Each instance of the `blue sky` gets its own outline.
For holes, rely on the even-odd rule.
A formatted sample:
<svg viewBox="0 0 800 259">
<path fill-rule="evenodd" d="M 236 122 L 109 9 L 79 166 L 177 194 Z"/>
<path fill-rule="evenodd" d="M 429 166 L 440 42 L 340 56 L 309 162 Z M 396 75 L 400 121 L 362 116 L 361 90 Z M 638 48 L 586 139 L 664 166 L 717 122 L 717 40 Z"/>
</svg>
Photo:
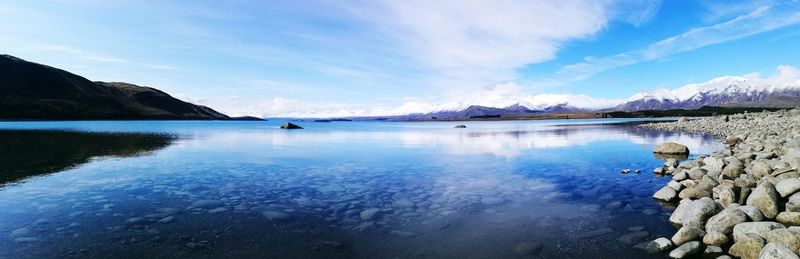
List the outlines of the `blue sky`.
<svg viewBox="0 0 800 259">
<path fill-rule="evenodd" d="M 0 1 L 0 46 L 4 53 L 69 70 L 93 80 L 122 81 L 159 88 L 187 100 L 207 105 L 231 115 L 277 116 L 281 115 L 316 116 L 393 114 L 434 110 L 468 104 L 505 105 L 510 96 L 538 102 L 575 100 L 597 106 L 610 105 L 638 92 L 661 88 L 676 88 L 689 83 L 702 82 L 719 76 L 758 73 L 770 77 L 779 65 L 800 66 L 800 2 L 794 1 L 516 1 L 420 1 L 147 1 L 51 0 L 47 1 Z"/>
</svg>

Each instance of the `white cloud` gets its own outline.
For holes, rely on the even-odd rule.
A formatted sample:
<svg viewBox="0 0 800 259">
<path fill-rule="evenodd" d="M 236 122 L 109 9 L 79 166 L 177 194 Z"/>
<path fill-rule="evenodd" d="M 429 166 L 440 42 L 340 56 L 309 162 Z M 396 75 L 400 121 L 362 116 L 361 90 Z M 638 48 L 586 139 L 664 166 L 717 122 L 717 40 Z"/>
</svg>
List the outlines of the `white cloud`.
<svg viewBox="0 0 800 259">
<path fill-rule="evenodd" d="M 750 12 L 726 21 L 712 25 L 693 29 L 683 33 L 654 43 L 644 48 L 605 57 L 587 57 L 584 62 L 566 66 L 556 73 L 567 82 L 579 81 L 598 73 L 620 67 L 658 59 L 672 55 L 693 50 L 707 46 L 717 44 L 800 23 L 800 7 L 794 3 L 777 2 L 770 5 L 762 6 Z"/>
<path fill-rule="evenodd" d="M 395 41 L 410 58 L 436 72 L 434 85 L 463 88 L 489 85 L 516 78 L 516 69 L 528 64 L 543 62 L 552 59 L 562 44 L 570 40 L 587 38 L 602 30 L 611 19 L 618 18 L 637 23 L 647 21 L 660 6 L 660 1 L 642 1 L 634 0 L 618 2 L 608 1 L 528 1 L 520 0 L 488 1 L 474 0 L 470 1 L 452 0 L 438 1 L 411 0 L 407 1 L 382 1 L 378 4 L 366 5 L 351 9 L 354 13 L 377 25 L 379 30 Z M 636 4 L 642 9 L 624 8 L 626 3 Z"/>
</svg>

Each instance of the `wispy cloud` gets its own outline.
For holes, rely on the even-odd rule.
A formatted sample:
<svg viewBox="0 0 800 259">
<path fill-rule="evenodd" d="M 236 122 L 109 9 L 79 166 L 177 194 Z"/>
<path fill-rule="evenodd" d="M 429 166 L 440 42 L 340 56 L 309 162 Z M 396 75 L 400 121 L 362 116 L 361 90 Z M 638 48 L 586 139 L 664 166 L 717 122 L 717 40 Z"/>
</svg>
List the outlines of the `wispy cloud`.
<svg viewBox="0 0 800 259">
<path fill-rule="evenodd" d="M 605 57 L 586 57 L 584 62 L 565 66 L 556 73 L 562 84 L 572 82 L 579 81 L 601 72 L 638 63 L 654 60 L 716 44 L 730 41 L 800 23 L 800 7 L 794 3 L 788 4 L 779 2 L 773 4 L 759 7 L 747 13 L 726 21 L 708 26 L 693 29 L 678 35 L 673 36 L 654 43 L 644 48 Z"/>
</svg>

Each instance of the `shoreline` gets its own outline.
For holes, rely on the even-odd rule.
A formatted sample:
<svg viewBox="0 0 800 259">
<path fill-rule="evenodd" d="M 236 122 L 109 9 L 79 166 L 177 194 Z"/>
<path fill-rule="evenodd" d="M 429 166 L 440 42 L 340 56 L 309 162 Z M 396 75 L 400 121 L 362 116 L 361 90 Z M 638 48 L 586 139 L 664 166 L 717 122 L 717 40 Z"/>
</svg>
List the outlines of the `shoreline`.
<svg viewBox="0 0 800 259">
<path fill-rule="evenodd" d="M 778 255 L 770 258 L 800 258 L 800 171 L 800 109 L 714 116 L 691 120 L 682 119 L 674 122 L 645 123 L 639 127 L 668 131 L 702 133 L 720 138 L 725 147 L 706 156 L 680 162 L 675 159 L 668 159 L 653 172 L 673 179 L 652 196 L 656 200 L 674 203 L 678 205 L 668 220 L 678 229 L 671 238 L 663 237 L 637 246 L 653 253 L 669 253 L 670 258 L 682 258 L 701 255 L 706 258 L 762 258 L 767 255 Z"/>
</svg>

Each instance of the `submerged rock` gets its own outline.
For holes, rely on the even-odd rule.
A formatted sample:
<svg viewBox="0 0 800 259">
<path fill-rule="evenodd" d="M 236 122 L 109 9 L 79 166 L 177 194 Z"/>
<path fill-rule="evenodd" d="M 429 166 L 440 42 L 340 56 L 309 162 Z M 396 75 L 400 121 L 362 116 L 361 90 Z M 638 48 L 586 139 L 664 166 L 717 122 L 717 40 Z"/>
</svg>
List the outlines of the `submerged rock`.
<svg viewBox="0 0 800 259">
<path fill-rule="evenodd" d="M 543 250 L 543 246 L 541 243 L 535 242 L 524 242 L 515 246 L 514 251 L 518 254 L 524 256 L 530 256 L 539 254 Z"/>
<path fill-rule="evenodd" d="M 271 221 L 288 221 L 294 218 L 292 215 L 284 212 L 274 211 L 263 211 L 262 214 L 265 218 Z"/>
</svg>

